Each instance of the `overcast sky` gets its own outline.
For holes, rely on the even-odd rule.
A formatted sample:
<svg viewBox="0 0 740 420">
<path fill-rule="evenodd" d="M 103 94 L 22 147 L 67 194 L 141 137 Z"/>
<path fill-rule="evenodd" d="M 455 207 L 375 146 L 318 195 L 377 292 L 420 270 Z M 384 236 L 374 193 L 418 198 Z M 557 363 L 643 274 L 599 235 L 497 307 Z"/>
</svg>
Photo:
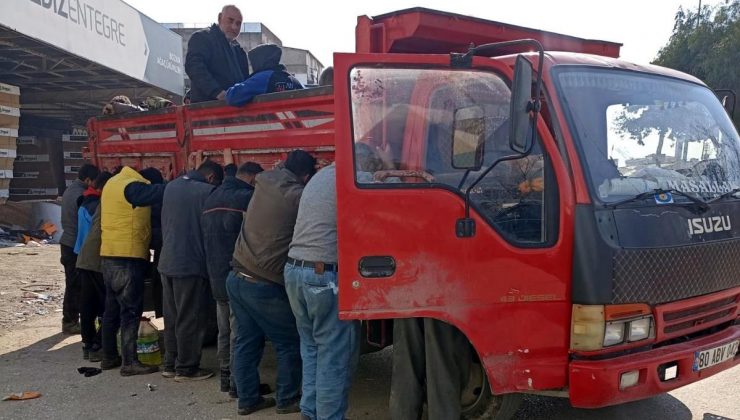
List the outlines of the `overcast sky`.
<svg viewBox="0 0 740 420">
<path fill-rule="evenodd" d="M 566 34 L 585 38 L 598 39 L 623 43 L 621 58 L 638 63 L 647 63 L 654 59 L 660 48 L 669 40 L 678 6 L 694 9 L 698 8 L 699 0 L 531 0 L 527 1 L 479 0 L 426 0 L 422 1 L 390 0 L 354 1 L 350 0 L 328 1 L 295 1 L 291 0 L 265 1 L 223 0 L 231 2 L 242 10 L 245 22 L 262 22 L 287 46 L 308 49 L 325 65 L 331 65 L 333 52 L 354 52 L 354 29 L 358 15 L 373 16 L 401 9 L 420 6 Z M 217 1 L 172 0 L 124 0 L 129 4 L 158 22 L 211 23 L 216 21 L 220 7 Z M 718 4 L 725 0 L 703 0 L 703 4 Z"/>
</svg>

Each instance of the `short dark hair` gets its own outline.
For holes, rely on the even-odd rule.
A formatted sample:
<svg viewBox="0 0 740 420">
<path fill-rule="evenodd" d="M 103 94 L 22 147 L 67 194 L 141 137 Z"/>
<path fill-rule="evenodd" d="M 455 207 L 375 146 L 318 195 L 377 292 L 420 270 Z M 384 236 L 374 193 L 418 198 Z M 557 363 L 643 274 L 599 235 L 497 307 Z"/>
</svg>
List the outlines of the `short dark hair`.
<svg viewBox="0 0 740 420">
<path fill-rule="evenodd" d="M 319 80 L 318 84 L 321 86 L 333 85 L 334 83 L 334 70 L 332 66 L 328 66 L 330 67 L 325 68 L 321 74 Z"/>
<path fill-rule="evenodd" d="M 96 178 L 94 182 L 93 187 L 98 190 L 102 190 L 103 188 L 110 178 L 114 177 L 112 176 L 114 175 L 109 172 L 105 171 L 102 171 Z"/>
<path fill-rule="evenodd" d="M 209 160 L 205 160 L 197 169 L 197 173 L 198 172 L 205 177 L 212 174 L 218 183 L 223 182 L 224 175 L 224 171 L 221 165 L 213 161 Z"/>
<path fill-rule="evenodd" d="M 94 165 L 89 163 L 84 163 L 80 168 L 78 172 L 78 179 L 83 181 L 86 179 L 95 180 L 98 176 L 100 172 L 98 168 Z"/>
<path fill-rule="evenodd" d="M 231 163 L 224 166 L 224 172 L 225 176 L 229 176 L 233 177 L 236 176 L 237 172 L 237 166 L 233 163 Z"/>
<path fill-rule="evenodd" d="M 160 184 L 164 183 L 164 179 L 161 172 L 157 168 L 151 167 L 143 169 L 138 173 L 152 184 Z"/>
<path fill-rule="evenodd" d="M 251 175 L 255 175 L 264 171 L 261 165 L 255 162 L 249 161 L 244 163 L 240 166 L 238 170 L 238 174 L 244 175 L 246 174 Z"/>
<path fill-rule="evenodd" d="M 288 153 L 284 166 L 298 177 L 302 177 L 307 175 L 310 177 L 316 173 L 316 158 L 305 151 L 300 149 L 297 149 Z"/>
</svg>

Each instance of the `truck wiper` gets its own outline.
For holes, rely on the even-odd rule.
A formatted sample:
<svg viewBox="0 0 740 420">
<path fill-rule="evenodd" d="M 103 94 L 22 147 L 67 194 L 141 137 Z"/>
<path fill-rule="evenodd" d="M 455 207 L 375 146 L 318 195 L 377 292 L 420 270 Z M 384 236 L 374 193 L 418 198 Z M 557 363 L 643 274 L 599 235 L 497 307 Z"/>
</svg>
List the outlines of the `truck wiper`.
<svg viewBox="0 0 740 420">
<path fill-rule="evenodd" d="M 610 208 L 615 208 L 623 204 L 642 200 L 649 197 L 653 197 L 658 194 L 664 194 L 669 193 L 684 197 L 688 199 L 699 207 L 702 213 L 706 212 L 710 208 L 708 203 L 697 197 L 676 189 L 666 189 L 658 188 L 651 191 L 647 191 L 636 195 L 635 196 L 612 203 L 607 204 L 605 207 Z"/>
<path fill-rule="evenodd" d="M 733 197 L 731 198 L 738 198 L 733 196 L 739 192 L 740 192 L 740 188 L 735 188 L 730 191 L 723 194 L 707 202 L 710 204 L 727 198 Z"/>
</svg>

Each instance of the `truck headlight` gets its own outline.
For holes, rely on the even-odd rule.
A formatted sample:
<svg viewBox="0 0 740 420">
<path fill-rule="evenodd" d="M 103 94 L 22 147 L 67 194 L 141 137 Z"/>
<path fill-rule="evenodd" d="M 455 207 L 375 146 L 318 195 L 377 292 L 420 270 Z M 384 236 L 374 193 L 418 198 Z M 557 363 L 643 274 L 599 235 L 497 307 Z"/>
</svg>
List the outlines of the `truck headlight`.
<svg viewBox="0 0 740 420">
<path fill-rule="evenodd" d="M 655 334 L 655 326 L 650 306 L 643 304 L 592 305 L 574 304 L 572 308 L 571 329 L 571 350 L 578 351 L 597 351 L 609 347 L 654 338 Z"/>
<path fill-rule="evenodd" d="M 628 323 L 628 327 L 629 331 L 628 334 L 627 341 L 632 342 L 650 338 L 652 334 L 652 330 L 653 320 L 652 316 L 647 317 L 631 321 Z"/>
<path fill-rule="evenodd" d="M 625 322 L 612 322 L 606 324 L 604 335 L 603 346 L 605 347 L 615 345 L 624 342 Z"/>
</svg>

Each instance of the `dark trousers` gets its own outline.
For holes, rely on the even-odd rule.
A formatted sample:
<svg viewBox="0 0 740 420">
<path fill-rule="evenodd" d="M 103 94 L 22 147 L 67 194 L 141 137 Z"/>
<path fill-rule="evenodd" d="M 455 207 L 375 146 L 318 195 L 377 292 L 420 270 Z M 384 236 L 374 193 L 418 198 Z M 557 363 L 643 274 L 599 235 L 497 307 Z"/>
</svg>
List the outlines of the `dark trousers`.
<svg viewBox="0 0 740 420">
<path fill-rule="evenodd" d="M 300 339 L 285 288 L 279 284 L 268 281 L 248 281 L 231 272 L 226 282 L 230 305 L 237 321 L 234 348 L 233 371 L 239 396 L 238 407 L 243 408 L 253 407 L 261 401 L 260 391 L 260 378 L 258 368 L 263 355 L 265 337 L 269 338 L 276 353 L 277 359 L 276 398 L 278 407 L 288 406 L 299 397 L 302 375 L 302 365 L 300 353 Z"/>
<path fill-rule="evenodd" d="M 416 420 L 421 418 L 423 402 L 427 401 L 428 420 L 438 420 L 459 419 L 461 412 L 461 393 L 468 380 L 471 358 L 471 348 L 466 338 L 459 330 L 444 322 L 428 318 L 411 318 L 409 319 L 395 319 L 394 324 L 394 337 L 390 403 L 390 414 L 392 420 Z"/>
<path fill-rule="evenodd" d="M 147 261 L 142 259 L 126 258 L 101 258 L 101 265 L 106 291 L 106 300 L 103 320 L 102 339 L 104 358 L 113 359 L 117 356 L 116 341 L 116 336 L 119 326 L 121 334 L 121 354 L 123 365 L 128 366 L 138 362 L 137 349 L 138 330 L 143 307 L 144 277 Z"/>
<path fill-rule="evenodd" d="M 95 322 L 99 317 L 103 318 L 105 306 L 105 286 L 102 274 L 94 271 L 79 269 L 78 274 L 80 278 L 81 288 L 81 296 L 80 317 L 82 341 L 85 347 L 90 350 L 96 350 L 101 348 L 102 344 L 102 329 L 96 329 Z"/>
<path fill-rule="evenodd" d="M 165 330 L 165 350 L 164 371 L 173 371 L 181 375 L 190 375 L 196 373 L 199 369 L 207 316 L 206 311 L 210 285 L 206 278 L 198 277 L 172 277 L 161 274 L 163 297 L 163 303 Z"/>
<path fill-rule="evenodd" d="M 73 248 L 65 245 L 60 245 L 61 253 L 60 263 L 64 266 L 65 276 L 65 291 L 63 301 L 63 317 L 62 322 L 65 324 L 79 323 L 80 309 L 81 290 L 78 272 L 76 268 L 77 256 L 74 252 Z"/>
</svg>

